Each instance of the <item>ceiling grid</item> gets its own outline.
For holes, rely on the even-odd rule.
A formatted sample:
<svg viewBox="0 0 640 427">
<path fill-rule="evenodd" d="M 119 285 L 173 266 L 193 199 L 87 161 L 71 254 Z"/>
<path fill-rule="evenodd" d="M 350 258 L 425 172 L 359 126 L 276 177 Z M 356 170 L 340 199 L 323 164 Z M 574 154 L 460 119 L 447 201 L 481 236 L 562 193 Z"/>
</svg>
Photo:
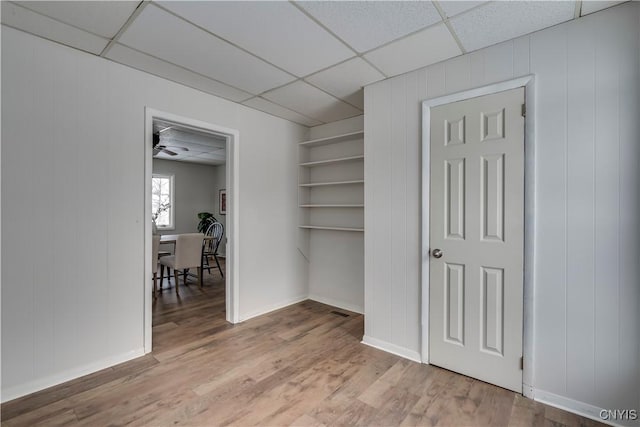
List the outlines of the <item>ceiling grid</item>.
<svg viewBox="0 0 640 427">
<path fill-rule="evenodd" d="M 133 0 L 120 2 L 102 1 L 2 1 L 2 24 L 72 47 L 306 126 L 312 126 L 363 114 L 363 89 L 366 85 L 558 24 L 618 4 L 622 1 L 453 1 L 449 0 L 380 2 L 372 1 L 258 1 L 254 2 Z"/>
</svg>

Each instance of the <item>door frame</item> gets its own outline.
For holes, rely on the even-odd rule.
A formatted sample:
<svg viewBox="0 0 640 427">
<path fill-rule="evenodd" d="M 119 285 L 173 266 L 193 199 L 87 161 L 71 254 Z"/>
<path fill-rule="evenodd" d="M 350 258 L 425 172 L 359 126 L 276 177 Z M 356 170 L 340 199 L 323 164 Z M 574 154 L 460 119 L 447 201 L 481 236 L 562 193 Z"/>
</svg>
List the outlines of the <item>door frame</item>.
<svg viewBox="0 0 640 427">
<path fill-rule="evenodd" d="M 525 87 L 525 104 L 526 108 L 524 138 L 524 243 L 523 266 L 524 270 L 523 291 L 523 355 L 524 359 L 523 376 L 523 396 L 533 398 L 534 356 L 533 348 L 534 336 L 534 275 L 535 199 L 535 80 L 533 74 L 521 77 L 422 101 L 422 185 L 421 246 L 422 252 L 421 275 L 421 363 L 429 364 L 429 233 L 429 199 L 428 194 L 430 187 L 430 122 L 431 108 L 439 106 L 521 87 Z"/>
<path fill-rule="evenodd" d="M 152 349 L 152 304 L 153 300 L 152 291 L 151 255 L 152 249 L 151 192 L 153 141 L 153 119 L 170 122 L 208 132 L 225 136 L 227 140 L 226 149 L 227 225 L 226 229 L 227 239 L 225 286 L 226 320 L 231 323 L 239 323 L 239 169 L 239 131 L 214 124 L 182 116 L 145 107 L 144 154 L 144 282 L 143 290 L 144 294 L 144 354 L 150 353 Z"/>
</svg>

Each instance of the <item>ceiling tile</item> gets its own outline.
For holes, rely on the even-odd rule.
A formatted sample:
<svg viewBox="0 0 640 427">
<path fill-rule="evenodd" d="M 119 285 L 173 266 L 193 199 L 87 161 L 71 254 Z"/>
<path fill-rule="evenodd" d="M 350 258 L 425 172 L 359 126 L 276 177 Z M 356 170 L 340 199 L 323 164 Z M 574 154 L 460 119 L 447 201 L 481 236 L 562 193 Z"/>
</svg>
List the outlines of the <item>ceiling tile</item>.
<svg viewBox="0 0 640 427">
<path fill-rule="evenodd" d="M 113 38 L 131 15 L 136 9 L 139 2 L 134 1 L 23 1 L 18 3 L 25 7 L 48 16 L 107 38 Z"/>
<path fill-rule="evenodd" d="M 423 67 L 462 54 L 452 35 L 443 23 L 437 25 L 373 51 L 364 56 L 389 76 L 397 75 Z"/>
<path fill-rule="evenodd" d="M 364 110 L 364 107 L 362 87 L 386 77 L 360 58 L 354 58 L 331 68 L 318 73 L 306 78 L 307 81 L 336 96 Z"/>
<path fill-rule="evenodd" d="M 290 3 L 282 1 L 219 1 L 214 2 L 190 1 L 164 1 L 160 4 L 175 13 L 270 62 L 298 76 L 304 76 L 353 56 L 353 52 L 341 42 Z"/>
<path fill-rule="evenodd" d="M 229 44 L 151 4 L 145 8 L 124 33 L 119 41 L 124 44 L 194 71 L 230 85 L 255 94 L 284 84 L 294 79 L 292 76 L 245 52 Z"/>
<path fill-rule="evenodd" d="M 106 57 L 114 61 L 191 87 L 218 96 L 237 102 L 250 98 L 252 95 L 248 93 L 192 72 L 183 68 L 174 65 L 131 49 L 121 45 L 115 44 L 108 52 Z"/>
<path fill-rule="evenodd" d="M 106 46 L 108 42 L 107 40 L 65 24 L 2 0 L 1 5 L 1 13 L 2 23 L 38 36 L 98 55 Z"/>
<path fill-rule="evenodd" d="M 303 114 L 323 122 L 331 122 L 350 117 L 362 114 L 362 111 L 333 97 L 322 91 L 302 81 L 296 81 L 296 82 L 263 94 L 263 97 L 276 103 Z"/>
<path fill-rule="evenodd" d="M 611 7 L 618 4 L 624 3 L 626 1 L 588 1 L 582 0 L 581 15 L 582 16 Z"/>
<path fill-rule="evenodd" d="M 441 17 L 430 1 L 301 1 L 296 3 L 306 10 L 356 50 L 360 52 L 364 52 L 440 21 Z"/>
<path fill-rule="evenodd" d="M 483 4 L 487 4 L 487 1 L 468 1 L 446 0 L 439 0 L 438 2 L 445 13 L 447 17 L 452 17 L 470 9 Z"/>
<path fill-rule="evenodd" d="M 502 2 L 491 3 L 454 18 L 450 21 L 458 37 L 467 51 L 472 51 L 504 41 L 573 19 L 575 11 L 575 1 L 506 1 Z"/>
<path fill-rule="evenodd" d="M 296 112 L 280 106 L 260 97 L 256 97 L 242 103 L 247 106 L 273 115 L 309 127 L 322 124 L 322 122 L 305 116 Z"/>
</svg>

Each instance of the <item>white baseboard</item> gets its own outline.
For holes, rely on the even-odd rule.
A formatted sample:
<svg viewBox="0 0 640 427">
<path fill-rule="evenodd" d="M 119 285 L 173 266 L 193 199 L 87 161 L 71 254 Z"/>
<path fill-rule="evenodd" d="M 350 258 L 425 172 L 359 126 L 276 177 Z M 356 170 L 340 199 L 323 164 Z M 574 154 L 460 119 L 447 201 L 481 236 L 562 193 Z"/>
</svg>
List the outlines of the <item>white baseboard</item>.
<svg viewBox="0 0 640 427">
<path fill-rule="evenodd" d="M 603 420 L 600 416 L 600 414 L 603 409 L 586 403 L 575 400 L 539 389 L 534 389 L 533 392 L 534 396 L 533 399 L 542 403 L 570 412 L 577 414 L 584 417 L 615 426 L 624 426 L 624 424 L 619 423 L 614 420 Z"/>
<path fill-rule="evenodd" d="M 144 349 L 140 348 L 129 352 L 86 364 L 82 366 L 70 369 L 50 376 L 7 388 L 2 390 L 0 401 L 4 403 L 17 398 L 46 389 L 53 386 L 93 373 L 144 355 Z"/>
<path fill-rule="evenodd" d="M 259 310 L 242 315 L 239 316 L 239 322 L 243 322 L 248 320 L 286 307 L 309 299 L 307 295 L 303 295 L 287 300 L 264 307 Z"/>
<path fill-rule="evenodd" d="M 353 312 L 360 314 L 364 314 L 364 308 L 359 305 L 355 305 L 317 295 L 311 293 L 308 297 L 309 300 L 315 301 L 338 308 Z"/>
<path fill-rule="evenodd" d="M 391 343 L 376 339 L 365 335 L 361 342 L 366 345 L 373 347 L 404 358 L 420 363 L 422 363 L 420 353 L 416 351 L 404 348 Z"/>
</svg>

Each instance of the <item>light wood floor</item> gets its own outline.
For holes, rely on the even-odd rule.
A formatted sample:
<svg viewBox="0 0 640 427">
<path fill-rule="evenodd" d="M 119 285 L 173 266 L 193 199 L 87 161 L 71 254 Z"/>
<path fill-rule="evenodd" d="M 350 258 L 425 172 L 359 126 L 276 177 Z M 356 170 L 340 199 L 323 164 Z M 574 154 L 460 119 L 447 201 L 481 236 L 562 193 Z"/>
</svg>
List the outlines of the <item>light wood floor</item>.
<svg viewBox="0 0 640 427">
<path fill-rule="evenodd" d="M 363 333 L 363 316 L 308 301 L 235 325 L 227 324 L 224 319 L 224 284 L 217 273 L 206 278 L 203 290 L 194 283 L 181 289 L 179 300 L 172 288 L 164 291 L 154 305 L 154 350 L 152 354 L 4 404 L 2 408 L 2 426 L 65 425 L 91 426 L 124 425 L 166 426 L 173 425 L 211 426 L 225 425 L 300 426 L 389 426 L 404 425 L 495 426 L 518 425 L 563 426 L 594 425 L 598 423 L 529 400 L 506 390 L 432 366 L 421 365 L 360 344 Z"/>
</svg>

